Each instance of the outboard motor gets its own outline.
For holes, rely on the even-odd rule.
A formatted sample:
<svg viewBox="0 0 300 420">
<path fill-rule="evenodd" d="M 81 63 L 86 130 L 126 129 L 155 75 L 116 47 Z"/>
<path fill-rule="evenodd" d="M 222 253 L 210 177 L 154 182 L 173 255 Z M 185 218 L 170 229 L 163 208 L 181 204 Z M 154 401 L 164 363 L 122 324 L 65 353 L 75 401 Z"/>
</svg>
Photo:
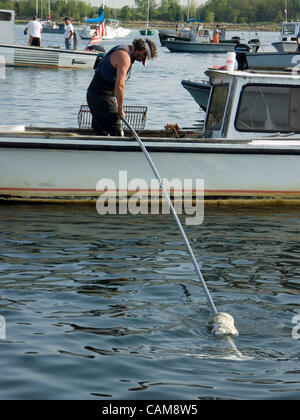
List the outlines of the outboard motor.
<svg viewBox="0 0 300 420">
<path fill-rule="evenodd" d="M 236 36 L 233 36 L 231 40 L 232 40 L 233 43 L 238 44 L 240 43 L 240 37 Z"/>
<path fill-rule="evenodd" d="M 243 44 L 237 43 L 235 47 L 236 58 L 238 65 L 238 70 L 243 70 L 248 69 L 248 64 L 246 54 L 248 52 L 250 52 L 250 46 L 246 44 Z"/>
<path fill-rule="evenodd" d="M 251 48 L 252 52 L 256 53 L 260 47 L 261 45 L 260 40 L 258 39 L 251 39 L 249 42 L 249 44 Z"/>
</svg>

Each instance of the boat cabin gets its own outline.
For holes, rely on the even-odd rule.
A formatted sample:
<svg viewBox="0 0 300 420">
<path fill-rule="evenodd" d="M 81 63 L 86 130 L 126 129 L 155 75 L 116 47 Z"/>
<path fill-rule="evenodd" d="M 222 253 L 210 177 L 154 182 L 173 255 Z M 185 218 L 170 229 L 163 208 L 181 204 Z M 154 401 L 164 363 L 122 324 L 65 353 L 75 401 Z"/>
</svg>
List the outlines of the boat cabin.
<svg viewBox="0 0 300 420">
<path fill-rule="evenodd" d="M 285 22 L 282 24 L 282 28 L 280 41 L 285 42 L 293 42 L 297 41 L 297 36 L 300 30 L 300 22 Z"/>
<path fill-rule="evenodd" d="M 0 44 L 13 44 L 14 42 L 14 26 L 15 12 L 10 10 L 8 10 L 0 9 Z"/>
<path fill-rule="evenodd" d="M 241 139 L 286 135 L 290 138 L 300 134 L 300 76 L 291 73 L 281 72 L 276 72 L 240 71 L 214 70 L 205 71 L 212 85 L 204 127 L 204 138 L 216 138 Z"/>
</svg>

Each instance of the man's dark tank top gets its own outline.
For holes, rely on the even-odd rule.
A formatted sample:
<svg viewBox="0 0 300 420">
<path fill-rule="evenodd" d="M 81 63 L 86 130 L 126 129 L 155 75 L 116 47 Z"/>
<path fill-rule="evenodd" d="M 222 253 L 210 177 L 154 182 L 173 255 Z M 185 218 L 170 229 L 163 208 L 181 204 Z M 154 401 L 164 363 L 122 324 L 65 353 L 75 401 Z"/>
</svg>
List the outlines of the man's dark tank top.
<svg viewBox="0 0 300 420">
<path fill-rule="evenodd" d="M 99 63 L 96 68 L 94 77 L 88 89 L 90 91 L 96 94 L 111 93 L 114 91 L 116 78 L 117 74 L 117 70 L 114 68 L 110 62 L 110 58 L 112 53 L 119 50 L 123 50 L 127 52 L 130 57 L 130 50 L 129 46 L 125 45 L 120 45 L 114 47 L 103 57 Z M 130 68 L 128 72 L 129 74 Z"/>
</svg>

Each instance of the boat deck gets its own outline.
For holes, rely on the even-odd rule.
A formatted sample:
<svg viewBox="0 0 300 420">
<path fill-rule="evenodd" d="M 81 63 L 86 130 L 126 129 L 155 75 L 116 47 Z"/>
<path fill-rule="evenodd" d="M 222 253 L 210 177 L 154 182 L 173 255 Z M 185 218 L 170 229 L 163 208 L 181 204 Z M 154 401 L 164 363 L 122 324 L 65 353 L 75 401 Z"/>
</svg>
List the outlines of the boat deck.
<svg viewBox="0 0 300 420">
<path fill-rule="evenodd" d="M 148 144 L 154 143 L 158 143 L 174 145 L 205 145 L 212 144 L 216 145 L 220 144 L 227 145 L 250 145 L 259 144 L 285 146 L 291 145 L 300 146 L 300 136 L 296 138 L 290 136 L 295 133 L 273 133 L 269 135 L 263 135 L 259 138 L 255 137 L 245 138 L 203 138 L 203 128 L 180 129 L 173 126 L 170 129 L 160 130 L 154 130 L 146 129 L 137 132 L 141 139 Z M 74 141 L 80 143 L 117 144 L 128 144 L 137 143 L 130 131 L 125 131 L 124 137 L 110 136 L 100 136 L 96 134 L 91 130 L 86 130 L 75 128 L 66 128 L 44 127 L 26 126 L 25 131 L 19 132 L 0 132 L 0 143 L 5 139 L 13 139 L 26 142 L 30 139 L 34 141 L 37 140 L 50 140 L 63 142 L 68 141 Z"/>
</svg>

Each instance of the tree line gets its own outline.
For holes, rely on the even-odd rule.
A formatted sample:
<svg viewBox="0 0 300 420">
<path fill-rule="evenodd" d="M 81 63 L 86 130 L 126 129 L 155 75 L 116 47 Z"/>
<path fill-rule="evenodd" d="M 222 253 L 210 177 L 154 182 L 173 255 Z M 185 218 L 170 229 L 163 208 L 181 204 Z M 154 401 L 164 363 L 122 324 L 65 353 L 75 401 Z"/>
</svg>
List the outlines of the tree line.
<svg viewBox="0 0 300 420">
<path fill-rule="evenodd" d="M 174 22 L 183 22 L 190 18 L 202 19 L 208 23 L 228 22 L 229 23 L 243 23 L 280 22 L 286 19 L 285 10 L 285 0 L 208 0 L 204 5 L 197 7 L 195 0 L 189 0 L 189 7 L 180 5 L 180 0 L 150 0 L 150 20 Z M 99 8 L 92 6 L 81 0 L 51 0 L 51 17 L 54 19 L 61 19 L 65 16 L 69 16 L 74 20 L 82 20 L 86 17 L 96 17 L 99 13 Z M 48 14 L 48 0 L 5 0 L 0 0 L 0 9 L 16 10 L 16 18 L 23 19 L 29 18 L 36 14 L 36 5 L 38 2 L 38 17 L 46 19 Z M 118 9 L 105 6 L 105 16 L 108 18 L 115 18 L 124 21 L 131 21 L 146 20 L 148 0 L 135 0 L 134 7 L 126 6 Z M 300 4 L 299 0 L 288 0 L 288 16 L 289 20 L 298 20 L 300 17 Z"/>
</svg>

